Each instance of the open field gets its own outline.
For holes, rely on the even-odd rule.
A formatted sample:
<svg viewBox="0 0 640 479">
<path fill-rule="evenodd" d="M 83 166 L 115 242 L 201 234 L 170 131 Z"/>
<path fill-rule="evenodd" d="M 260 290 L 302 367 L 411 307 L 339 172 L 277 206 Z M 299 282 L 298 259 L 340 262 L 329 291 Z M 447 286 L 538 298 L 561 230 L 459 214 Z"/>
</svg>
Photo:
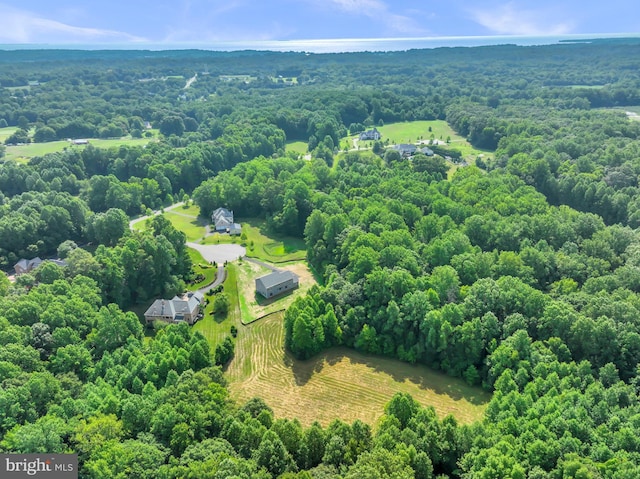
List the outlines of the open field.
<svg viewBox="0 0 640 479">
<path fill-rule="evenodd" d="M 19 129 L 16 127 L 6 127 L 4 128 L 0 128 L 0 143 L 4 144 L 4 141 L 16 131 Z"/>
<path fill-rule="evenodd" d="M 423 366 L 410 365 L 396 360 L 364 355 L 346 348 L 333 348 L 308 361 L 298 361 L 286 354 L 283 348 L 284 334 L 282 323 L 283 313 L 277 313 L 246 327 L 239 328 L 235 357 L 229 365 L 227 371 L 232 397 L 241 403 L 255 396 L 260 396 L 272 407 L 277 417 L 298 418 L 306 427 L 316 420 L 325 426 L 336 418 L 349 422 L 359 419 L 373 425 L 383 413 L 384 406 L 395 392 L 408 392 L 422 405 L 434 407 L 441 418 L 448 414 L 453 414 L 459 422 L 467 424 L 481 418 L 490 398 L 489 394 L 478 388 L 469 387 L 464 382 L 435 372 Z"/>
<path fill-rule="evenodd" d="M 301 155 L 306 155 L 308 152 L 308 144 L 303 141 L 290 141 L 285 143 L 285 151 L 292 151 Z"/>
<path fill-rule="evenodd" d="M 382 144 L 389 145 L 404 143 L 414 144 L 420 142 L 428 146 L 429 140 L 444 142 L 449 138 L 451 143 L 442 146 L 448 149 L 459 151 L 464 159 L 473 161 L 478 155 L 490 153 L 490 150 L 483 150 L 475 148 L 464 138 L 458 135 L 449 125 L 446 121 L 440 120 L 435 120 L 431 121 L 418 121 L 394 123 L 378 127 L 377 128 L 382 135 Z M 359 141 L 357 135 L 353 135 L 342 139 L 340 143 L 340 149 L 344 151 L 345 147 L 352 150 L 356 144 L 360 149 L 372 148 L 374 141 Z"/>
<path fill-rule="evenodd" d="M 80 149 L 84 149 L 86 145 L 73 145 L 65 140 L 43 143 L 33 143 L 17 146 L 7 146 L 6 155 L 6 159 L 23 160 L 27 160 L 37 156 L 42 156 L 46 154 L 63 151 L 69 148 Z M 122 146 L 140 146 L 148 144 L 153 138 L 145 138 L 135 139 L 127 137 L 117 139 L 91 139 L 90 144 L 99 148 L 106 148 Z"/>
<path fill-rule="evenodd" d="M 248 324 L 265 315 L 288 308 L 295 299 L 303 294 L 317 283 L 306 263 L 292 263 L 285 266 L 279 267 L 279 269 L 288 270 L 293 272 L 298 275 L 300 285 L 298 289 L 294 290 L 287 294 L 273 299 L 267 299 L 256 293 L 255 288 L 255 279 L 270 273 L 271 270 L 261 265 L 248 261 L 243 261 L 236 265 L 238 274 L 237 281 L 240 306 L 243 324 Z"/>
</svg>

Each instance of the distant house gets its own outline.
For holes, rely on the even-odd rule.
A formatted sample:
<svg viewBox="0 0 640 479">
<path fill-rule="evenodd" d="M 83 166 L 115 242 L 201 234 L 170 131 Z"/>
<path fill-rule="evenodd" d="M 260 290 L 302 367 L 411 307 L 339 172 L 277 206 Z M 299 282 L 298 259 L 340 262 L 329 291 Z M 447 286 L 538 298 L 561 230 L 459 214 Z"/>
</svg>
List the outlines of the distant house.
<svg viewBox="0 0 640 479">
<path fill-rule="evenodd" d="M 228 233 L 231 235 L 241 235 L 241 225 L 234 222 L 234 218 L 233 211 L 221 207 L 216 209 L 212 214 L 212 221 L 214 225 L 216 232 L 221 233 Z"/>
<path fill-rule="evenodd" d="M 379 131 L 375 128 L 371 129 L 373 130 L 368 130 L 361 133 L 360 132 L 359 139 L 362 140 L 379 140 L 381 139 L 381 135 Z"/>
<path fill-rule="evenodd" d="M 203 304 L 204 298 L 202 294 L 198 292 L 190 292 L 181 296 L 175 296 L 172 300 L 158 299 L 143 313 L 147 324 L 156 321 L 162 321 L 170 323 L 178 323 L 185 322 L 190 325 L 194 324 L 197 320 L 200 312 L 200 305 Z"/>
<path fill-rule="evenodd" d="M 18 275 L 30 272 L 39 266 L 43 262 L 38 256 L 34 258 L 29 260 L 23 258 L 18 261 L 14 266 L 15 274 Z"/>
<path fill-rule="evenodd" d="M 69 141 L 74 145 L 85 145 L 89 144 L 89 140 L 85 139 L 70 139 L 67 141 Z"/>
<path fill-rule="evenodd" d="M 405 157 L 407 156 L 411 156 L 416 153 L 417 149 L 416 145 L 410 144 L 396 144 L 398 145 L 393 145 L 391 148 L 395 150 L 399 151 L 400 154 Z"/>
<path fill-rule="evenodd" d="M 297 288 L 299 285 L 299 280 L 297 275 L 290 271 L 282 270 L 284 271 L 275 271 L 265 276 L 256 279 L 255 281 L 256 291 L 264 297 L 267 298 L 271 298 L 292 290 Z"/>
</svg>

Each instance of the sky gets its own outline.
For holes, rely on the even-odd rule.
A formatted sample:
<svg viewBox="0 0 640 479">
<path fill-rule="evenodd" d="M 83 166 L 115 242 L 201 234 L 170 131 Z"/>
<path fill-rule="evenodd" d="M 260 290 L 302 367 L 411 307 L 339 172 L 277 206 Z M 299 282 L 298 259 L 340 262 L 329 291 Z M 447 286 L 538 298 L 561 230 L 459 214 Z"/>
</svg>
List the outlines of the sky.
<svg viewBox="0 0 640 479">
<path fill-rule="evenodd" d="M 598 34 L 640 33 L 640 7 L 637 0 L 511 0 L 238 0 L 84 0 L 0 0 L 0 44 L 33 43 L 65 44 L 74 43 L 158 43 L 162 44 L 281 40 L 361 38 L 398 38 L 468 36 Z"/>
</svg>

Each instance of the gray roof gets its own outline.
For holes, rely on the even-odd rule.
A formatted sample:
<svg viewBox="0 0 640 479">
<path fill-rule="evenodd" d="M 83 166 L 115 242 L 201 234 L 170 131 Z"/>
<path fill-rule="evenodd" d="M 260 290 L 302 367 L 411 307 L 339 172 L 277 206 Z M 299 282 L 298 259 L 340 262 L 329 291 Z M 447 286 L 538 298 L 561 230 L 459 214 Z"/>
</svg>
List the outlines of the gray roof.
<svg viewBox="0 0 640 479">
<path fill-rule="evenodd" d="M 155 301 L 147 310 L 144 315 L 147 316 L 169 316 L 174 317 L 177 315 L 182 315 L 194 312 L 203 301 L 204 297 L 200 292 L 194 292 L 181 296 L 176 296 L 170 300 L 159 299 Z"/>
<path fill-rule="evenodd" d="M 158 299 L 145 311 L 144 316 L 168 316 L 175 317 L 176 312 L 174 308 L 174 304 L 173 301 L 166 300 L 162 299 Z"/>
<path fill-rule="evenodd" d="M 35 268 L 40 265 L 42 261 L 39 257 L 35 257 L 35 258 L 29 260 L 25 259 L 24 258 L 19 260 L 14 267 L 20 267 L 25 270 L 29 270 Z"/>
<path fill-rule="evenodd" d="M 289 280 L 297 281 L 298 279 L 297 275 L 293 272 L 284 270 L 285 271 L 275 271 L 265 276 L 256 279 L 256 286 L 260 281 L 263 286 L 266 289 L 276 286 L 285 282 Z"/>
</svg>

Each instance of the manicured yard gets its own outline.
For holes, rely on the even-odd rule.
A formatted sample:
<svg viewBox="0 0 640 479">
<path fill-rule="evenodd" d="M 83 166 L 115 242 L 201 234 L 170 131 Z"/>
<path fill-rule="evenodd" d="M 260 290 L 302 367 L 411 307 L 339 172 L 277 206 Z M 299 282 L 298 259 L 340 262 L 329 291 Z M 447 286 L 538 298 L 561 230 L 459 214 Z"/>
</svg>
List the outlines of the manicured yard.
<svg viewBox="0 0 640 479">
<path fill-rule="evenodd" d="M 211 353 L 215 350 L 215 346 L 223 341 L 225 337 L 229 335 L 231 326 L 234 325 L 239 329 L 241 328 L 240 311 L 238 298 L 236 265 L 230 264 L 227 268 L 227 277 L 223 285 L 224 292 L 229 295 L 231 305 L 228 314 L 223 317 L 215 316 L 211 314 L 213 307 L 213 300 L 214 296 L 206 296 L 209 302 L 204 311 L 204 318 L 199 321 L 193 326 L 194 330 L 202 333 L 209 342 Z"/>
<path fill-rule="evenodd" d="M 302 239 L 277 235 L 267 231 L 267 227 L 264 220 L 253 218 L 239 218 L 235 220 L 241 223 L 243 234 L 246 234 L 246 240 L 242 240 L 242 244 L 246 244 L 247 252 L 247 256 L 263 260 L 268 262 L 275 263 L 294 261 L 299 261 L 306 258 L 306 247 Z M 200 243 L 205 244 L 212 244 L 240 242 L 241 240 L 237 237 L 231 237 L 227 235 L 213 234 Z"/>
<path fill-rule="evenodd" d="M 192 285 L 188 285 L 188 290 L 195 290 L 208 285 L 213 282 L 216 276 L 217 269 L 216 266 L 208 264 L 199 252 L 191 248 L 187 248 L 188 252 L 193 264 L 193 270 L 196 276 L 200 274 L 204 275 L 204 279 Z"/>
<path fill-rule="evenodd" d="M 173 225 L 177 229 L 185 233 L 189 242 L 197 242 L 201 240 L 205 237 L 207 229 L 206 228 L 207 221 L 205 220 L 191 215 L 181 208 L 177 208 L 165 212 L 164 215 Z"/>
</svg>

